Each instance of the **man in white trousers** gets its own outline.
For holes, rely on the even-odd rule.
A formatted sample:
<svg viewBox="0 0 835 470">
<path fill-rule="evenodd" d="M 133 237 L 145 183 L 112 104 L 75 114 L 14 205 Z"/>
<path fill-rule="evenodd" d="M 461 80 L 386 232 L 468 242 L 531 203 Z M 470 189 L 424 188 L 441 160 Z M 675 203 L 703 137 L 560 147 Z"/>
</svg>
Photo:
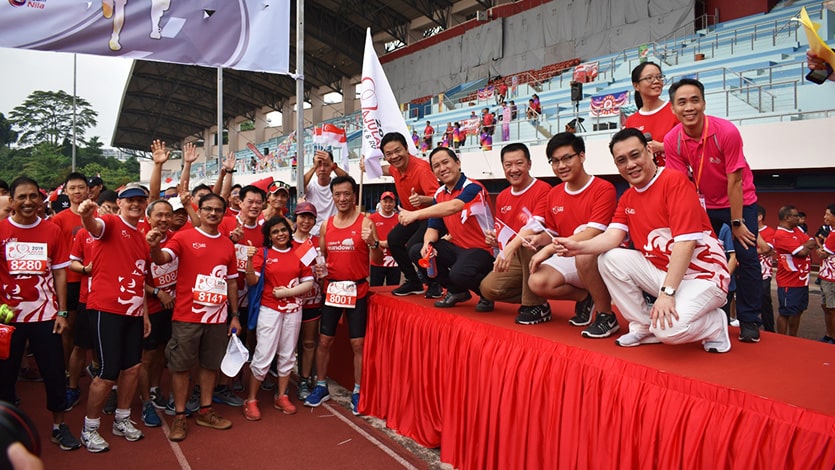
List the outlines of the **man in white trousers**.
<svg viewBox="0 0 835 470">
<path fill-rule="evenodd" d="M 725 301 L 730 277 L 725 256 L 691 183 L 683 173 L 666 170 L 656 166 L 643 134 L 636 129 L 623 129 L 611 139 L 610 150 L 620 174 L 631 186 L 620 199 L 611 224 L 604 233 L 592 239 L 579 242 L 566 238 L 557 238 L 554 242 L 558 254 L 565 256 L 602 253 L 599 258 L 600 273 L 623 317 L 629 321 L 629 332 L 615 340 L 619 346 L 630 347 L 655 343 L 680 344 L 701 341 L 706 352 L 723 353 L 731 349 L 725 314 L 721 309 Z M 628 236 L 636 249 L 617 248 Z M 647 304 L 642 292 L 658 297 L 651 307 Z"/>
</svg>

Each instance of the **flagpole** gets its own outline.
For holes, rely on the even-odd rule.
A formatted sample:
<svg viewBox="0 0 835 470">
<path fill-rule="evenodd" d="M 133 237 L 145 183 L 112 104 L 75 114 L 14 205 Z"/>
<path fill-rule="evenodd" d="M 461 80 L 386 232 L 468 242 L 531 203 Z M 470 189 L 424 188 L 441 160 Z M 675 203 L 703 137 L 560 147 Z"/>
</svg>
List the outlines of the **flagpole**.
<svg viewBox="0 0 835 470">
<path fill-rule="evenodd" d="M 223 167 L 223 154 L 222 156 L 223 146 L 222 140 L 223 134 L 223 67 L 217 67 L 217 138 L 218 160 L 218 173 L 220 173 Z"/>
<path fill-rule="evenodd" d="M 359 191 L 358 208 L 361 212 L 362 211 L 362 207 L 363 187 L 364 176 L 365 172 L 364 171 L 360 171 Z"/>
<path fill-rule="evenodd" d="M 296 25 L 297 33 L 296 60 L 296 100 L 297 168 L 296 181 L 297 195 L 297 201 L 304 196 L 305 192 L 304 183 L 304 110 L 303 106 L 304 98 L 304 0 L 297 0 L 297 21 Z"/>
</svg>

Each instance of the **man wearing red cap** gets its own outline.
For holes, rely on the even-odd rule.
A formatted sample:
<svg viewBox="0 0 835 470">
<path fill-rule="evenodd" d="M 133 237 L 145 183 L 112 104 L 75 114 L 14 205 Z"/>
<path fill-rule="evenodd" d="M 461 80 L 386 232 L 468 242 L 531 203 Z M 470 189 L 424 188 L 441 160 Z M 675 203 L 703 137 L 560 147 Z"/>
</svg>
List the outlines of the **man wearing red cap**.
<svg viewBox="0 0 835 470">
<path fill-rule="evenodd" d="M 382 263 L 376 263 L 372 260 L 370 268 L 370 286 L 395 285 L 399 285 L 400 275 L 400 270 L 396 262 L 388 249 L 387 237 L 389 233 L 398 223 L 395 208 L 395 195 L 390 191 L 386 191 L 381 196 L 378 212 L 370 214 L 369 218 L 375 225 L 377 233 L 380 238 L 380 245 L 383 250 L 383 258 Z"/>
</svg>

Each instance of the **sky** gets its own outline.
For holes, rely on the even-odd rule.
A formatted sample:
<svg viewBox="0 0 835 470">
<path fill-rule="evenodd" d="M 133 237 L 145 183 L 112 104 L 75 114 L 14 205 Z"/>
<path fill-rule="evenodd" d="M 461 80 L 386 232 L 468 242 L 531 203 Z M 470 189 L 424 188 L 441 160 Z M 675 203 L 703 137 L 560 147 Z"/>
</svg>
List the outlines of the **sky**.
<svg viewBox="0 0 835 470">
<path fill-rule="evenodd" d="M 28 95 L 37 90 L 46 91 L 54 91 L 63 90 L 72 95 L 73 83 L 73 54 L 4 48 L 0 48 L 0 62 L 4 71 L 0 76 L 0 110 L 7 118 L 12 109 L 24 102 Z M 110 147 L 123 94 L 133 61 L 129 59 L 105 57 L 77 54 L 77 96 L 87 100 L 98 114 L 98 124 L 86 133 L 86 137 L 98 136 L 105 147 Z"/>
</svg>

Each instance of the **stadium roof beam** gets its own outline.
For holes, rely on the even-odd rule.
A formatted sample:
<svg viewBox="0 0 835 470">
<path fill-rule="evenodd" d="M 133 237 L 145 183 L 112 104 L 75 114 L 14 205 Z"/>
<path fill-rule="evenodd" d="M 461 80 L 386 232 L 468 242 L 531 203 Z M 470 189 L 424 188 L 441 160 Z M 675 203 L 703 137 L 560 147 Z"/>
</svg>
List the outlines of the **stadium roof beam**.
<svg viewBox="0 0 835 470">
<path fill-rule="evenodd" d="M 410 5 L 443 29 L 447 29 L 449 26 L 450 10 L 453 3 L 449 0 L 402 0 L 406 3 Z"/>
</svg>

